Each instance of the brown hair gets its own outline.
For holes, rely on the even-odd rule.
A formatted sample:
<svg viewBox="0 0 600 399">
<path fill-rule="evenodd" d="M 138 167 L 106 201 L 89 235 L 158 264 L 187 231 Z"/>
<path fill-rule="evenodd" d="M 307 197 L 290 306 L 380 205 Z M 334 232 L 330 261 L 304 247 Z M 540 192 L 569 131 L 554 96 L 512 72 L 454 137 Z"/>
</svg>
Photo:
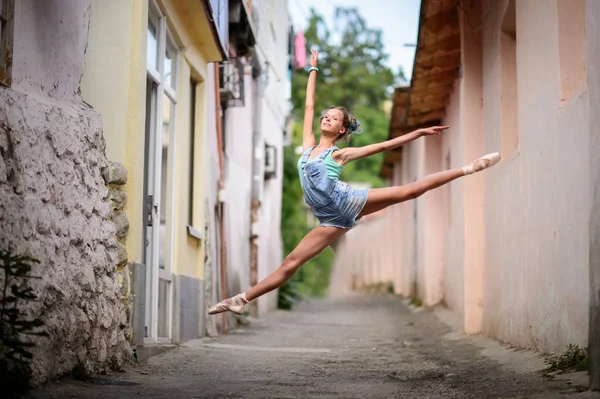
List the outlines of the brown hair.
<svg viewBox="0 0 600 399">
<path fill-rule="evenodd" d="M 322 120 L 325 114 L 328 110 L 335 109 L 340 111 L 343 115 L 343 120 L 342 124 L 346 131 L 338 137 L 337 141 L 346 141 L 346 142 L 350 141 L 351 136 L 353 132 L 357 130 L 358 126 L 358 122 L 356 118 L 348 112 L 347 108 L 340 106 L 332 106 L 327 109 L 323 111 L 320 120 Z"/>
</svg>

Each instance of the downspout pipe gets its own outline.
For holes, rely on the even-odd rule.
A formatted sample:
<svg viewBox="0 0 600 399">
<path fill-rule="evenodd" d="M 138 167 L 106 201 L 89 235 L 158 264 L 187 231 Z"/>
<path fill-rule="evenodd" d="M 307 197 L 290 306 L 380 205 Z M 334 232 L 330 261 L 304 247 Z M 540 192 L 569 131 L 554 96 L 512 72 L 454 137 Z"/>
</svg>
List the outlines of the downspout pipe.
<svg viewBox="0 0 600 399">
<path fill-rule="evenodd" d="M 217 133 L 218 148 L 220 175 L 218 186 L 218 191 L 223 190 L 224 184 L 223 159 L 223 149 L 222 145 L 223 141 L 222 120 L 222 114 L 223 110 L 221 105 L 220 92 L 219 63 L 214 63 L 215 81 L 215 90 Z M 221 292 L 222 300 L 226 299 L 226 245 L 225 238 L 226 236 L 224 231 L 225 227 L 225 216 L 224 205 L 219 199 L 219 229 L 220 235 L 219 239 L 220 243 L 220 272 Z M 222 312 L 222 332 L 224 335 L 227 331 L 227 327 L 226 312 Z"/>
</svg>

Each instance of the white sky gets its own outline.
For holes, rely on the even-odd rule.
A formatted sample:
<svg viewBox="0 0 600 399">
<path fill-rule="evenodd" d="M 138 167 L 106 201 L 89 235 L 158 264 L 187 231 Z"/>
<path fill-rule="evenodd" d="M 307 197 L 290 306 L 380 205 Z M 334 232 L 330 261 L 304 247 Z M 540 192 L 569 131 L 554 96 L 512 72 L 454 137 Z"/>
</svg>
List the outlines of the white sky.
<svg viewBox="0 0 600 399">
<path fill-rule="evenodd" d="M 394 72 L 398 71 L 398 66 L 402 66 L 407 80 L 411 78 L 415 47 L 405 47 L 404 43 L 416 45 L 420 0 L 288 0 L 291 20 L 295 28 L 304 30 L 307 26 L 307 22 L 310 8 L 314 8 L 319 14 L 323 15 L 329 26 L 333 26 L 333 13 L 336 6 L 343 7 L 353 7 L 358 8 L 360 13 L 365 19 L 369 27 L 382 29 L 386 52 L 390 55 L 388 65 Z"/>
</svg>

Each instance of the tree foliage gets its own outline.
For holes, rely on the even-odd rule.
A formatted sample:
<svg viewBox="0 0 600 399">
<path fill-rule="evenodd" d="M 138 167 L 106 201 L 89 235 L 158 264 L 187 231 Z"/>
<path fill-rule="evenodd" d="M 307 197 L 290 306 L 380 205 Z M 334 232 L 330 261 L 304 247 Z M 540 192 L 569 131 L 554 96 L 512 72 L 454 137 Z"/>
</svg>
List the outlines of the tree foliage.
<svg viewBox="0 0 600 399">
<path fill-rule="evenodd" d="M 370 28 L 356 8 L 337 8 L 334 14 L 335 24 L 329 27 L 322 16 L 312 10 L 307 28 L 304 34 L 308 49 L 315 48 L 319 50 L 319 71 L 317 78 L 315 132 L 318 136 L 318 117 L 320 112 L 333 105 L 346 107 L 361 123 L 363 134 L 354 136 L 349 145 L 362 146 L 386 140 L 388 135 L 388 117 L 384 109 L 394 86 L 405 80 L 402 71 L 395 73 L 386 65 L 389 55 L 385 52 L 381 29 Z M 305 69 L 292 72 L 292 94 L 293 114 L 296 121 L 293 147 L 285 149 L 282 208 L 282 232 L 285 252 L 290 253 L 309 230 L 297 169 L 298 155 L 294 148 L 301 145 L 301 129 L 308 76 Z M 301 294 L 322 295 L 326 293 L 333 261 L 333 252 L 328 249 L 299 269 L 292 279 L 290 286 L 282 287 L 281 294 L 288 297 L 292 284 Z M 353 162 L 345 167 L 340 178 L 351 183 L 367 183 L 374 187 L 381 187 L 385 183 L 379 176 L 383 155 L 378 155 Z"/>
</svg>

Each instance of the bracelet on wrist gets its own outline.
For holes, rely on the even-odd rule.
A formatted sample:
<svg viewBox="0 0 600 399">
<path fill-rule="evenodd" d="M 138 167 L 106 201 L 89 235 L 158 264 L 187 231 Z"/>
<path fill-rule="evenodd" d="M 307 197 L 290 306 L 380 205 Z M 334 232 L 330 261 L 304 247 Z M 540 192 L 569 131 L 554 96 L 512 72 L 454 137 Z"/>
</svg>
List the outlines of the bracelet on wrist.
<svg viewBox="0 0 600 399">
<path fill-rule="evenodd" d="M 308 72 L 309 74 L 314 70 L 318 72 L 319 72 L 319 69 L 316 67 L 310 67 Z"/>
</svg>

